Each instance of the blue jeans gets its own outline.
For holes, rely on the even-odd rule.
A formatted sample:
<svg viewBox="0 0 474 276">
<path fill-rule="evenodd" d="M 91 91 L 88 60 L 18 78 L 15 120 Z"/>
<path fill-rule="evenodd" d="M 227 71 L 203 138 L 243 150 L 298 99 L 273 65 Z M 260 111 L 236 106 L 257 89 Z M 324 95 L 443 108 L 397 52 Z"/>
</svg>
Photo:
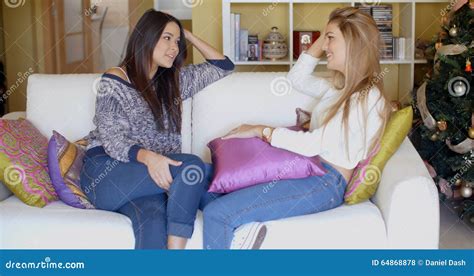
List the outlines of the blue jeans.
<svg viewBox="0 0 474 276">
<path fill-rule="evenodd" d="M 244 224 L 255 221 L 260 222 L 316 213 L 337 207 L 342 204 L 346 183 L 344 177 L 330 165 L 323 163 L 327 171 L 326 175 L 293 180 L 281 180 L 275 183 L 271 182 L 250 187 L 227 194 L 216 199 L 205 206 L 203 213 L 204 223 L 204 241 L 203 248 L 208 249 L 226 249 L 230 248 L 234 230 Z"/>
<path fill-rule="evenodd" d="M 166 212 L 166 224 L 167 234 L 187 238 L 191 238 L 194 228 L 194 223 L 201 196 L 206 190 L 208 183 L 205 176 L 205 165 L 199 157 L 188 154 L 174 154 L 166 155 L 171 159 L 184 162 L 181 166 L 170 166 L 170 170 L 173 180 L 169 192 L 158 187 L 149 175 L 146 165 L 136 162 L 123 163 L 116 160 L 107 155 L 101 146 L 87 150 L 81 175 L 81 187 L 91 202 L 99 209 L 111 211 L 134 212 L 139 212 L 142 219 L 149 216 L 145 213 L 151 210 L 157 214 Z M 143 197 L 157 201 L 154 205 L 146 201 Z M 134 206 L 123 206 L 129 203 L 138 203 Z M 166 203 L 166 209 L 164 206 L 165 194 L 167 194 Z M 140 223 L 140 216 L 135 220 Z"/>
<path fill-rule="evenodd" d="M 157 195 L 147 196 L 132 200 L 120 208 L 117 212 L 126 215 L 132 222 L 135 238 L 135 249 L 167 249 L 167 219 L 166 210 L 167 194 L 159 194 Z M 209 193 L 204 192 L 201 197 L 199 209 L 203 210 L 203 207 L 216 198 L 220 196 L 219 194 Z M 213 172 L 213 168 L 211 164 L 205 164 L 205 177 L 204 181 L 207 181 L 206 188 L 212 180 Z"/>
</svg>

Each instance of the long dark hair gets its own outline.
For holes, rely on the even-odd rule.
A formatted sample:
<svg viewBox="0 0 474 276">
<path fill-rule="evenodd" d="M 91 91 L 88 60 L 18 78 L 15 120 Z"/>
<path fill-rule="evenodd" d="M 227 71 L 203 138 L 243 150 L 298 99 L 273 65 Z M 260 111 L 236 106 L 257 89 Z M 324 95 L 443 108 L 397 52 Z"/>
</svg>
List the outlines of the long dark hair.
<svg viewBox="0 0 474 276">
<path fill-rule="evenodd" d="M 128 43 L 126 56 L 120 66 L 125 66 L 131 82 L 134 86 L 142 95 L 148 104 L 153 113 L 159 129 L 163 129 L 167 128 L 176 132 L 181 132 L 181 109 L 182 103 L 180 95 L 179 82 L 179 70 L 182 66 L 187 55 L 185 37 L 181 23 L 174 17 L 168 14 L 150 9 L 140 19 L 132 32 Z M 166 26 L 170 22 L 176 23 L 180 29 L 179 53 L 174 62 L 171 68 L 159 68 L 151 80 L 149 78 L 154 49 L 160 38 Z M 169 112 L 168 123 L 165 127 L 164 114 L 163 107 Z"/>
</svg>

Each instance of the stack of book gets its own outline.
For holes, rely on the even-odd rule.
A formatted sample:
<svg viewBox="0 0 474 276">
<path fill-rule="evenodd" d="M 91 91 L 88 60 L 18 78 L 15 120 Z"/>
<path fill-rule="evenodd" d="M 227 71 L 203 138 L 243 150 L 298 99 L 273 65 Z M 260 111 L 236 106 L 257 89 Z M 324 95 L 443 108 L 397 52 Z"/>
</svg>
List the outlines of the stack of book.
<svg viewBox="0 0 474 276">
<path fill-rule="evenodd" d="M 381 58 L 384 59 L 393 59 L 393 45 L 392 22 L 392 5 L 376 5 L 371 8 L 372 15 L 376 23 L 380 33 L 382 41 Z"/>
<path fill-rule="evenodd" d="M 231 28 L 230 33 L 231 51 L 230 55 L 234 61 L 255 61 L 262 60 L 263 41 L 259 40 L 258 35 L 250 35 L 248 30 L 241 27 L 240 19 L 241 15 L 238 13 L 231 13 L 231 18 L 230 16 L 231 24 L 230 23 Z"/>
<path fill-rule="evenodd" d="M 357 4 L 357 8 L 363 12 L 367 14 L 372 16 L 376 23 L 380 33 L 382 41 L 381 54 L 381 59 L 391 59 L 394 57 L 393 48 L 392 20 L 392 5 L 380 5 L 372 6 Z"/>
</svg>

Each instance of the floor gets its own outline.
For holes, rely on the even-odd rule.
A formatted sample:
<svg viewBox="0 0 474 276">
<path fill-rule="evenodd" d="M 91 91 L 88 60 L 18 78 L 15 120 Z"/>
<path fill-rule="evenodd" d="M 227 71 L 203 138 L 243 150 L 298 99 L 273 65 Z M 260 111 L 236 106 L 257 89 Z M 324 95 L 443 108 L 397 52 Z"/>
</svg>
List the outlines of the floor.
<svg viewBox="0 0 474 276">
<path fill-rule="evenodd" d="M 440 202 L 440 249 L 474 249 L 474 221 L 470 222 L 466 217 L 463 221 L 458 216 L 454 204 L 447 202 Z"/>
</svg>

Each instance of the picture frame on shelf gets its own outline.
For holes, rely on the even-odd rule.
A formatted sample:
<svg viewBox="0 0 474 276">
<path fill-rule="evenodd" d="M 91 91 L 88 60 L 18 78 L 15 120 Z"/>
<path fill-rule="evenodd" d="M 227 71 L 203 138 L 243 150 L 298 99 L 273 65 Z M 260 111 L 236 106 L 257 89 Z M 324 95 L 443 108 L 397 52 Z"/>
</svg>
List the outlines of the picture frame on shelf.
<svg viewBox="0 0 474 276">
<path fill-rule="evenodd" d="M 315 41 L 319 38 L 321 34 L 320 31 L 293 31 L 293 57 L 294 59 L 298 59 L 298 58 L 302 52 L 308 50 Z"/>
</svg>

